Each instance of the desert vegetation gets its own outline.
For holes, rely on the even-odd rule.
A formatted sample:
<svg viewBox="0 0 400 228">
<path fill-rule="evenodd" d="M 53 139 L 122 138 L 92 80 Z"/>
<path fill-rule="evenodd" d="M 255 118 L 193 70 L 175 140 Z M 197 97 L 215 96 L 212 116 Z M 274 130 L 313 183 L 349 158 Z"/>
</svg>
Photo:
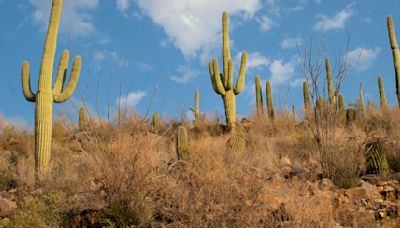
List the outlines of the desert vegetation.
<svg viewBox="0 0 400 228">
<path fill-rule="evenodd" d="M 52 88 L 52 73 L 59 24 L 62 10 L 62 0 L 54 0 L 39 75 L 39 88 L 36 94 L 31 91 L 29 64 L 24 62 L 22 68 L 23 93 L 27 101 L 36 102 L 34 133 L 15 127 L 4 118 L 0 118 L 0 227 L 390 227 L 400 227 L 400 109 L 388 104 L 381 76 L 377 77 L 380 96 L 379 108 L 369 102 L 365 105 L 361 81 L 358 99 L 347 108 L 340 91 L 349 68 L 347 58 L 340 58 L 333 69 L 329 56 L 314 55 L 312 41 L 303 51 L 298 51 L 304 72 L 303 95 L 304 104 L 299 111 L 275 108 L 271 82 L 267 79 L 264 103 L 260 76 L 255 79 L 255 113 L 238 121 L 236 113 L 236 98 L 244 89 L 247 53 L 243 52 L 236 84 L 233 83 L 233 61 L 229 50 L 228 13 L 222 12 L 223 68 L 220 74 L 217 58 L 209 62 L 210 83 L 217 95 L 221 95 L 225 113 L 224 120 L 201 111 L 200 91 L 194 91 L 194 119 L 164 119 L 156 112 L 149 118 L 121 107 L 114 119 L 106 120 L 97 117 L 85 107 L 78 108 L 79 120 L 75 122 L 60 113 L 53 119 L 52 103 L 62 103 L 71 96 L 78 82 L 81 67 L 85 67 L 79 56 L 75 58 L 68 84 L 64 88 L 70 52 L 64 51 L 57 70 L 55 83 Z M 393 21 L 389 15 L 387 22 L 390 44 L 393 54 L 396 83 L 396 91 L 399 100 L 400 57 Z"/>
</svg>

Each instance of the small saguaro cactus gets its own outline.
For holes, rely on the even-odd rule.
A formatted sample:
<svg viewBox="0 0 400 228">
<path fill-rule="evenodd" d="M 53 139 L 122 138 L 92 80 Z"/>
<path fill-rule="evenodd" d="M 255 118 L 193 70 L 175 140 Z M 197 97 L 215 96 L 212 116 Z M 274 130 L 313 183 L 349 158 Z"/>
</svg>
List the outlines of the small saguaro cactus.
<svg viewBox="0 0 400 228">
<path fill-rule="evenodd" d="M 328 94 L 328 98 L 329 104 L 334 105 L 335 101 L 335 94 L 333 86 L 332 78 L 332 74 L 330 66 L 330 61 L 328 57 L 325 60 L 326 76 L 327 80 Z"/>
<path fill-rule="evenodd" d="M 396 38 L 395 29 L 393 21 L 391 16 L 387 16 L 387 23 L 389 35 L 390 43 L 391 46 L 394 63 L 395 73 L 396 89 L 396 93 L 399 107 L 400 107 L 400 53 L 398 45 Z"/>
<path fill-rule="evenodd" d="M 344 120 L 346 113 L 345 105 L 344 103 L 344 99 L 342 95 L 343 94 L 339 94 L 338 99 L 338 110 L 339 116 L 340 116 L 342 120 Z"/>
<path fill-rule="evenodd" d="M 81 67 L 81 57 L 77 56 L 74 60 L 71 75 L 67 85 L 64 89 L 64 80 L 65 82 L 69 58 L 69 53 L 66 49 L 62 54 L 58 69 L 55 83 L 52 89 L 52 81 L 54 57 L 56 52 L 57 36 L 62 9 L 63 0 L 53 0 L 49 25 L 43 53 L 39 76 L 38 89 L 36 94 L 32 92 L 30 82 L 30 67 L 27 61 L 23 61 L 22 72 L 22 81 L 23 93 L 27 101 L 36 102 L 35 115 L 35 166 L 36 170 L 39 175 L 45 173 L 48 169 L 51 153 L 52 123 L 52 115 L 53 103 L 61 103 L 67 100 L 73 93 L 76 87 L 79 78 Z"/>
<path fill-rule="evenodd" d="M 364 99 L 363 94 L 363 88 L 362 81 L 360 81 L 360 84 L 359 97 L 361 104 L 362 112 L 365 116 L 366 111 Z"/>
<path fill-rule="evenodd" d="M 241 64 L 235 88 L 233 85 L 233 71 L 234 67 L 230 52 L 229 43 L 228 16 L 225 11 L 222 16 L 223 44 L 223 72 L 224 73 L 220 74 L 219 67 L 217 59 L 213 59 L 213 60 L 209 62 L 209 68 L 210 76 L 212 84 L 214 91 L 222 97 L 224 104 L 226 123 L 227 127 L 231 132 L 235 130 L 236 122 L 236 95 L 240 94 L 244 88 L 245 82 L 245 75 L 247 59 L 247 52 L 242 52 Z"/>
<path fill-rule="evenodd" d="M 312 111 L 311 107 L 309 93 L 308 82 L 305 80 L 304 79 L 303 86 L 303 93 L 304 107 L 306 116 L 310 116 L 309 115 Z"/>
<path fill-rule="evenodd" d="M 153 115 L 152 120 L 152 124 L 153 132 L 156 134 L 158 134 L 159 130 L 159 116 L 157 112 L 156 111 Z"/>
<path fill-rule="evenodd" d="M 325 101 L 324 102 L 324 98 L 321 96 L 320 95 L 316 101 L 315 106 L 315 111 L 317 114 L 321 114 L 323 110 Z"/>
<path fill-rule="evenodd" d="M 387 100 L 385 94 L 383 82 L 381 75 L 379 75 L 378 78 L 378 82 L 380 98 L 380 107 L 383 108 L 387 108 Z"/>
<path fill-rule="evenodd" d="M 195 117 L 195 122 L 197 123 L 200 119 L 199 103 L 199 92 L 197 88 L 195 91 L 195 108 L 190 108 L 190 109 L 193 113 Z"/>
<path fill-rule="evenodd" d="M 80 107 L 79 112 L 79 130 L 80 132 L 88 130 L 87 129 L 87 120 L 86 109 L 84 107 Z"/>
<path fill-rule="evenodd" d="M 183 156 L 186 152 L 187 154 L 188 144 L 188 140 L 186 128 L 183 126 L 179 126 L 177 130 L 176 137 L 176 148 L 177 156 L 178 160 L 182 159 Z"/>
<path fill-rule="evenodd" d="M 259 75 L 257 75 L 255 79 L 255 85 L 256 99 L 256 103 L 257 113 L 258 115 L 262 115 L 263 113 L 263 100 L 262 95 L 261 80 Z"/>
<path fill-rule="evenodd" d="M 346 111 L 346 124 L 349 125 L 350 125 L 356 120 L 357 116 L 357 112 L 352 108 L 348 108 Z"/>
<path fill-rule="evenodd" d="M 367 167 L 367 173 L 372 174 L 383 174 L 389 170 L 389 167 L 386 155 L 386 152 L 383 145 L 384 141 L 382 139 L 378 138 L 373 138 L 366 142 L 365 147 L 365 151 L 364 152 L 366 157 Z"/>
<path fill-rule="evenodd" d="M 304 107 L 306 115 L 307 117 L 311 111 L 311 107 L 310 102 L 309 93 L 308 84 L 306 80 L 304 80 L 303 85 L 303 91 Z"/>
<path fill-rule="evenodd" d="M 275 114 L 273 100 L 271 84 L 269 80 L 267 80 L 266 83 L 266 93 L 267 107 L 268 115 L 270 119 L 274 119 Z"/>
</svg>

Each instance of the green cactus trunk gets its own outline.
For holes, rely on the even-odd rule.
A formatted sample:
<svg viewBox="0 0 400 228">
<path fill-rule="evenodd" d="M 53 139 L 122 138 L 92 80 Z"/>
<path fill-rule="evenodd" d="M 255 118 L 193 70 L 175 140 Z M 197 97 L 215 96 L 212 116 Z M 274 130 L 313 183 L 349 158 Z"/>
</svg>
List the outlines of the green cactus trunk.
<svg viewBox="0 0 400 228">
<path fill-rule="evenodd" d="M 340 120 L 344 120 L 346 115 L 346 111 L 345 107 L 344 100 L 343 96 L 340 94 L 339 93 L 338 100 L 338 108 Z"/>
<path fill-rule="evenodd" d="M 152 120 L 152 126 L 154 134 L 158 134 L 159 132 L 159 116 L 157 112 L 156 111 L 153 115 Z"/>
<path fill-rule="evenodd" d="M 386 109 L 387 107 L 387 100 L 385 94 L 383 82 L 381 75 L 379 75 L 378 78 L 378 82 L 380 98 L 380 108 Z"/>
<path fill-rule="evenodd" d="M 256 99 L 256 103 L 257 115 L 259 115 L 259 116 L 263 114 L 263 100 L 262 95 L 261 80 L 259 75 L 257 75 L 255 81 L 255 85 Z"/>
<path fill-rule="evenodd" d="M 213 59 L 209 64 L 210 77 L 214 91 L 222 97 L 224 104 L 225 112 L 226 124 L 230 132 L 234 132 L 236 124 L 236 95 L 242 92 L 244 87 L 246 66 L 247 60 L 247 53 L 245 52 L 242 53 L 241 64 L 235 88 L 233 85 L 233 70 L 234 68 L 230 53 L 229 46 L 228 16 L 226 12 L 224 12 L 222 17 L 223 31 L 223 74 L 220 74 L 219 67 L 217 59 Z"/>
<path fill-rule="evenodd" d="M 366 113 L 366 111 L 365 104 L 363 94 L 363 88 L 362 81 L 360 81 L 360 84 L 359 97 L 361 103 L 361 107 L 363 115 L 367 114 Z"/>
<path fill-rule="evenodd" d="M 328 91 L 329 103 L 330 105 L 334 105 L 335 101 L 334 95 L 335 93 L 333 88 L 332 75 L 331 69 L 330 66 L 330 61 L 328 57 L 325 60 L 326 75 L 327 81 Z"/>
<path fill-rule="evenodd" d="M 306 117 L 308 117 L 310 115 L 311 111 L 311 106 L 310 102 L 309 93 L 308 85 L 307 81 L 304 81 L 303 84 L 303 92 L 304 106 Z"/>
<path fill-rule="evenodd" d="M 35 163 L 36 171 L 39 176 L 47 172 L 50 160 L 51 152 L 52 120 L 53 102 L 57 103 L 61 103 L 67 100 L 72 94 L 76 87 L 79 77 L 81 66 L 81 57 L 77 56 L 73 64 L 72 71 L 67 87 L 63 89 L 69 57 L 69 53 L 66 49 L 62 55 L 59 65 L 55 83 L 52 89 L 52 79 L 54 58 L 56 49 L 58 31 L 62 8 L 63 0 L 53 0 L 49 25 L 39 75 L 38 90 L 36 94 L 32 92 L 30 84 L 30 67 L 28 62 L 24 61 L 22 69 L 22 81 L 23 93 L 26 99 L 31 102 L 36 102 L 35 113 Z"/>
<path fill-rule="evenodd" d="M 187 153 L 188 147 L 188 140 L 186 128 L 183 126 L 179 126 L 177 130 L 176 137 L 176 148 L 177 156 L 178 160 L 182 159 L 185 154 Z"/>
<path fill-rule="evenodd" d="M 266 93 L 267 105 L 268 115 L 270 119 L 274 119 L 275 114 L 273 101 L 272 90 L 271 85 L 269 80 L 267 80 L 266 83 Z"/>
<path fill-rule="evenodd" d="M 400 54 L 398 44 L 396 38 L 395 29 L 393 21 L 391 16 L 387 16 L 387 23 L 389 35 L 390 42 L 393 56 L 395 72 L 396 89 L 396 93 L 399 107 L 400 107 Z"/>
<path fill-rule="evenodd" d="M 87 127 L 87 122 L 86 109 L 84 107 L 80 107 L 79 112 L 79 131 L 81 132 L 86 131 L 88 126 Z"/>
<path fill-rule="evenodd" d="M 201 116 L 199 109 L 199 93 L 198 89 L 196 89 L 195 94 L 195 108 L 190 107 L 192 108 L 189 109 L 193 112 L 195 119 L 195 123 L 199 123 Z"/>
</svg>

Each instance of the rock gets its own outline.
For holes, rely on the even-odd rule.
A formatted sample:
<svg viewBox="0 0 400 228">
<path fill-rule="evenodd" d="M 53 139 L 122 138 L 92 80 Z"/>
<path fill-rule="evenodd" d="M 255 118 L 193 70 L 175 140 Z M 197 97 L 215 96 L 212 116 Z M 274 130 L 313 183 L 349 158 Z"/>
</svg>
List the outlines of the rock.
<svg viewBox="0 0 400 228">
<path fill-rule="evenodd" d="M 319 188 L 322 191 L 329 191 L 333 189 L 334 188 L 334 184 L 333 183 L 330 179 L 326 178 L 324 178 L 320 181 Z"/>
<path fill-rule="evenodd" d="M 383 190 L 381 192 L 382 197 L 386 200 L 392 202 L 394 202 L 396 199 L 396 193 L 395 189 L 391 186 L 387 185 L 388 186 L 385 186 Z"/>
<path fill-rule="evenodd" d="M 365 189 L 361 187 L 357 187 L 355 188 L 349 189 L 345 191 L 345 195 L 347 195 L 351 201 L 356 201 L 360 200 L 364 198 L 367 198 L 367 193 L 366 189 Z"/>
<path fill-rule="evenodd" d="M 367 198 L 371 200 L 372 201 L 376 199 L 381 199 L 381 197 L 380 193 L 377 188 L 377 187 L 367 182 L 362 180 L 361 183 L 361 188 L 365 189 L 367 194 Z"/>
<path fill-rule="evenodd" d="M 17 204 L 13 201 L 9 200 L 5 198 L 0 197 L 0 217 L 4 217 L 8 216 L 17 208 Z"/>
<path fill-rule="evenodd" d="M 280 160 L 280 166 L 283 168 L 288 167 L 292 167 L 292 164 L 289 158 L 285 156 L 286 157 L 282 157 Z"/>
</svg>

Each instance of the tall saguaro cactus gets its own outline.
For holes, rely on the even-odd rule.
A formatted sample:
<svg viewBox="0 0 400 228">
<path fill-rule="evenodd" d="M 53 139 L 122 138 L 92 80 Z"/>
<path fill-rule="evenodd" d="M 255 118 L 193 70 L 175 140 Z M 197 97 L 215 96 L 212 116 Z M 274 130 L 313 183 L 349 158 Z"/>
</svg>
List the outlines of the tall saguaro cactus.
<svg viewBox="0 0 400 228">
<path fill-rule="evenodd" d="M 328 90 L 329 104 L 333 105 L 335 102 L 334 93 L 335 93 L 333 88 L 332 75 L 330 64 L 330 61 L 328 57 L 325 60 L 325 66 L 326 72 L 327 84 Z"/>
<path fill-rule="evenodd" d="M 393 56 L 395 72 L 396 89 L 396 93 L 399 107 L 400 107 L 400 54 L 395 32 L 394 24 L 391 16 L 387 16 L 387 23 L 389 35 L 390 42 Z"/>
<path fill-rule="evenodd" d="M 230 52 L 229 43 L 228 16 L 226 12 L 223 12 L 222 18 L 223 38 L 223 72 L 224 73 L 220 74 L 219 67 L 217 59 L 213 59 L 213 60 L 209 62 L 209 69 L 211 80 L 213 87 L 214 91 L 222 97 L 224 104 L 226 122 L 227 126 L 230 131 L 234 131 L 236 123 L 236 95 L 242 92 L 245 82 L 245 75 L 247 59 L 247 52 L 242 53 L 240 69 L 235 88 L 233 85 L 233 71 L 234 67 Z"/>
<path fill-rule="evenodd" d="M 267 105 L 268 115 L 270 119 L 274 119 L 275 114 L 273 100 L 271 84 L 269 80 L 267 80 L 266 83 L 266 93 Z"/>
<path fill-rule="evenodd" d="M 387 100 L 385 94 L 383 82 L 381 75 L 379 75 L 378 78 L 378 82 L 380 98 L 380 108 L 387 108 Z"/>
<path fill-rule="evenodd" d="M 32 92 L 30 82 L 30 67 L 28 62 L 24 60 L 22 67 L 22 81 L 23 93 L 27 101 L 36 102 L 35 113 L 35 165 L 37 173 L 42 174 L 48 170 L 51 152 L 52 122 L 52 115 L 53 103 L 61 103 L 67 100 L 73 93 L 76 87 L 79 78 L 81 67 L 81 57 L 77 56 L 73 63 L 71 75 L 67 86 L 63 89 L 67 70 L 69 58 L 69 52 L 65 50 L 61 58 L 58 68 L 55 84 L 52 89 L 52 79 L 54 58 L 56 49 L 57 40 L 57 36 L 62 9 L 63 0 L 53 0 L 49 25 L 43 53 L 39 76 L 38 89 L 36 94 Z"/>
<path fill-rule="evenodd" d="M 196 89 L 195 94 L 195 108 L 190 108 L 190 110 L 194 113 L 195 119 L 196 124 L 198 122 L 200 118 L 199 103 L 199 93 L 198 89 Z"/>
<path fill-rule="evenodd" d="M 262 115 L 263 113 L 263 100 L 262 95 L 261 80 L 259 75 L 257 75 L 255 81 L 255 85 L 256 99 L 256 103 L 257 113 L 258 115 Z"/>
</svg>

